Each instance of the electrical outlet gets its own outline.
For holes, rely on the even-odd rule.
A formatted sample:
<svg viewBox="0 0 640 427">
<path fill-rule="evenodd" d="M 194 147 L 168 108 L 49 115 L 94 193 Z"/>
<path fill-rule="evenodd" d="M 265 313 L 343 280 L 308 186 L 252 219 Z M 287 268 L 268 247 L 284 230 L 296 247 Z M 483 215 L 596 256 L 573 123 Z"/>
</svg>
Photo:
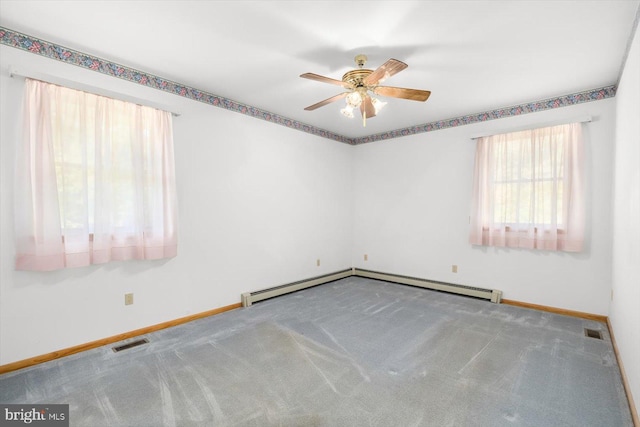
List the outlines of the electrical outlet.
<svg viewBox="0 0 640 427">
<path fill-rule="evenodd" d="M 458 271 L 458 266 L 456 265 L 452 265 L 451 270 L 453 273 L 457 273 Z"/>
<path fill-rule="evenodd" d="M 316 264 L 319 268 L 320 265 L 320 259 L 317 259 Z"/>
<path fill-rule="evenodd" d="M 364 261 L 368 261 L 368 254 L 364 254 Z"/>
<path fill-rule="evenodd" d="M 132 305 L 134 301 L 133 298 L 133 293 L 128 293 L 126 294 L 125 295 L 125 305 Z"/>
</svg>

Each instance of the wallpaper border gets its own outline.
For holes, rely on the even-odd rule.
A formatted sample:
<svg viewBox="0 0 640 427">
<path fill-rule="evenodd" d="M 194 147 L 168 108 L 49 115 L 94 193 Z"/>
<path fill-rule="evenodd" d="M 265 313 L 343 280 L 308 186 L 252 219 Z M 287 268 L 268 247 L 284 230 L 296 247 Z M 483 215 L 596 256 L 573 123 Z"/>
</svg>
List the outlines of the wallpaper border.
<svg viewBox="0 0 640 427">
<path fill-rule="evenodd" d="M 408 127 L 357 138 L 351 138 L 264 110 L 169 80 L 88 54 L 71 49 L 0 26 L 0 44 L 12 47 L 35 54 L 152 88 L 277 124 L 293 129 L 347 144 L 356 145 L 408 136 L 497 119 L 531 113 L 614 97 L 616 92 L 616 86 L 614 85 L 517 105 Z"/>
<path fill-rule="evenodd" d="M 305 132 L 322 137 L 349 144 L 353 144 L 353 139 L 264 110 L 166 79 L 161 77 L 91 55 L 68 48 L 0 26 L 0 43 L 12 47 L 35 54 L 121 79 L 204 103 Z"/>
<path fill-rule="evenodd" d="M 616 86 L 613 85 L 581 92 L 513 106 L 496 109 L 490 111 L 457 117 L 394 130 L 357 138 L 354 139 L 354 144 L 360 144 L 429 132 L 498 119 L 516 116 L 579 104 L 614 97 L 616 92 Z"/>
</svg>

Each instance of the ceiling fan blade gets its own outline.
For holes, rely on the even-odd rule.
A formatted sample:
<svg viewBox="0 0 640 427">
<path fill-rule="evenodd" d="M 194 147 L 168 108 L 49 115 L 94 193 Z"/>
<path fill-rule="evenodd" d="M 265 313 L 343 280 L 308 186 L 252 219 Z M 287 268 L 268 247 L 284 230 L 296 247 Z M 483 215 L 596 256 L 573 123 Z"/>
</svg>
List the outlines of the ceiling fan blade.
<svg viewBox="0 0 640 427">
<path fill-rule="evenodd" d="M 350 83 L 322 76 L 317 74 L 311 73 L 303 73 L 300 77 L 321 82 L 333 84 L 341 86 L 350 89 L 354 86 Z"/>
<path fill-rule="evenodd" d="M 360 109 L 363 116 L 364 117 L 366 112 L 366 118 L 370 118 L 376 116 L 375 109 L 372 103 L 371 97 L 370 96 L 366 96 L 362 101 L 360 105 Z"/>
<path fill-rule="evenodd" d="M 346 92 L 339 94 L 324 100 L 312 105 L 305 108 L 304 110 L 311 111 L 338 100 L 344 98 L 350 92 Z"/>
<path fill-rule="evenodd" d="M 423 90 L 402 88 L 385 86 L 379 86 L 374 89 L 374 93 L 379 95 L 405 99 L 425 102 L 429 97 L 432 92 Z"/>
<path fill-rule="evenodd" d="M 363 80 L 363 83 L 368 86 L 374 85 L 394 75 L 408 67 L 406 63 L 392 58 L 379 67 L 372 73 Z"/>
</svg>

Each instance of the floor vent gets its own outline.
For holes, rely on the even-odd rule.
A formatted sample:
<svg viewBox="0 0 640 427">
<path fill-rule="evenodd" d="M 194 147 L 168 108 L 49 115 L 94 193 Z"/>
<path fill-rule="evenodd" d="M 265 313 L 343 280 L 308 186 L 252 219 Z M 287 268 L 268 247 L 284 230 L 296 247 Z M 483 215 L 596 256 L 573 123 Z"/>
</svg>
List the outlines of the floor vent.
<svg viewBox="0 0 640 427">
<path fill-rule="evenodd" d="M 585 328 L 584 331 L 586 337 L 594 338 L 597 339 L 601 340 L 603 339 L 601 331 L 587 328 Z"/>
<path fill-rule="evenodd" d="M 111 348 L 114 352 L 118 352 L 149 343 L 149 340 L 145 338 L 146 339 L 142 339 L 138 340 L 122 345 Z"/>
</svg>

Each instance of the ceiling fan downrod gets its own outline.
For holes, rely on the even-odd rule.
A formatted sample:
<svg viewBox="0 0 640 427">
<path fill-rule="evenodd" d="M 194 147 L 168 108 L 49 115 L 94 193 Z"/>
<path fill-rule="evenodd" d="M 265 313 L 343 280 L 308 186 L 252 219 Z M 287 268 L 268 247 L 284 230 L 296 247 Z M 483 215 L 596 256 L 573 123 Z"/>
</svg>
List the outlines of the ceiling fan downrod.
<svg viewBox="0 0 640 427">
<path fill-rule="evenodd" d="M 366 63 L 367 59 L 368 59 L 366 55 L 362 54 L 357 54 L 354 59 L 358 68 L 364 68 L 364 66 Z"/>
</svg>

